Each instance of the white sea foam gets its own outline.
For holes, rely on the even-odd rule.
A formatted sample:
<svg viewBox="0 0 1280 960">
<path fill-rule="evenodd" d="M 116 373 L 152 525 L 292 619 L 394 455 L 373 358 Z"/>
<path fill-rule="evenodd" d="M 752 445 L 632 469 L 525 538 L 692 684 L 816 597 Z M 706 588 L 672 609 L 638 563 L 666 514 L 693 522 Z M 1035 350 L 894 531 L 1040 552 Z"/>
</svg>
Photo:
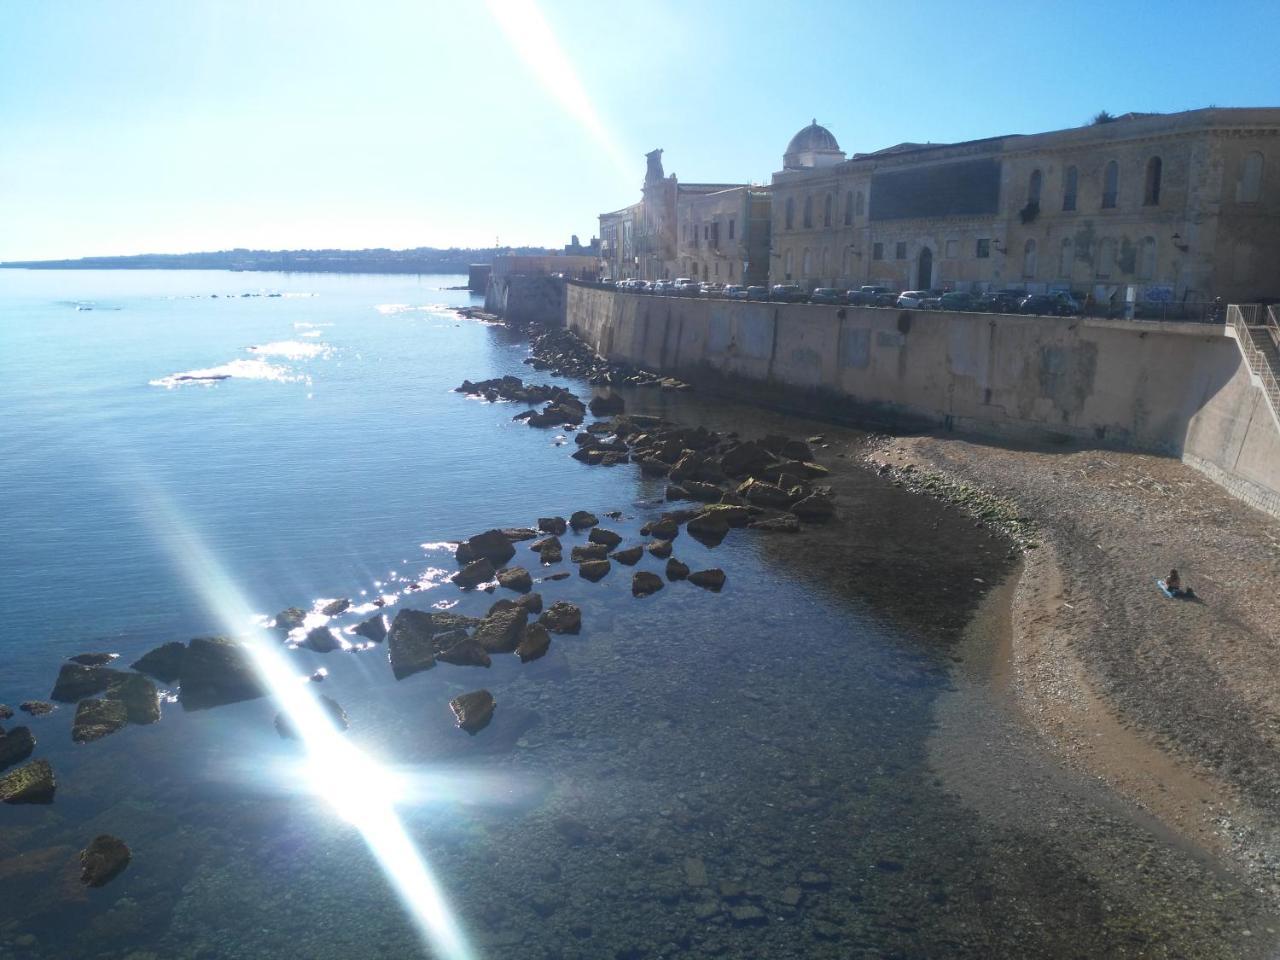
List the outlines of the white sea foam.
<svg viewBox="0 0 1280 960">
<path fill-rule="evenodd" d="M 308 359 L 327 354 L 330 349 L 327 344 L 305 342 L 297 340 L 288 340 L 247 347 L 249 352 L 259 356 L 275 356 L 290 360 Z"/>
<path fill-rule="evenodd" d="M 243 379 L 264 380 L 280 382 L 297 382 L 306 378 L 291 373 L 287 368 L 273 364 L 261 359 L 237 359 L 221 365 L 209 368 L 184 371 L 150 381 L 150 385 L 171 388 L 191 384 L 208 386 L 227 379 Z"/>
<path fill-rule="evenodd" d="M 319 337 L 322 335 L 322 331 L 318 330 L 305 330 L 300 333 L 300 336 L 307 337 Z"/>
<path fill-rule="evenodd" d="M 300 321 L 292 323 L 293 329 L 298 330 L 315 329 L 333 327 L 334 323 L 319 323 Z"/>
</svg>

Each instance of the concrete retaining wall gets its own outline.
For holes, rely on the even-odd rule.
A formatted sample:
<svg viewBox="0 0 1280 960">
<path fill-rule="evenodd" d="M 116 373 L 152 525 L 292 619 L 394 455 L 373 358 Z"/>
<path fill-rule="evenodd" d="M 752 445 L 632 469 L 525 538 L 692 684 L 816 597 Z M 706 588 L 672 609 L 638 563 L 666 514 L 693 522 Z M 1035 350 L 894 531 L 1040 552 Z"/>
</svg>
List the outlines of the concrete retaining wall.
<svg viewBox="0 0 1280 960">
<path fill-rule="evenodd" d="M 485 309 L 518 326 L 537 323 L 547 326 L 560 326 L 564 324 L 566 304 L 565 290 L 566 281 L 555 277 L 535 275 L 494 275 L 489 278 L 485 299 Z"/>
<path fill-rule="evenodd" d="M 1261 508 L 1280 516 L 1280 433 L 1261 392 L 1252 382 L 1236 343 L 1217 326 L 758 303 L 635 295 L 569 284 L 566 323 L 603 355 L 795 410 L 898 430 L 936 427 L 1015 440 L 1113 446 L 1181 457 Z"/>
</svg>

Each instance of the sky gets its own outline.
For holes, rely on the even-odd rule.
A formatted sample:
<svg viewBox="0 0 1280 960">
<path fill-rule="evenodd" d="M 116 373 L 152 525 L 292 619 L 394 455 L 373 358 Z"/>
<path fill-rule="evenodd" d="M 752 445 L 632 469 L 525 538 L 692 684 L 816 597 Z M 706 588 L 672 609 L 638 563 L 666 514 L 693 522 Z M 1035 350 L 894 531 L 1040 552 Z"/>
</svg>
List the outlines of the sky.
<svg viewBox="0 0 1280 960">
<path fill-rule="evenodd" d="M 0 260 L 250 248 L 557 245 L 596 234 L 598 214 L 638 200 L 647 150 L 663 147 L 665 168 L 683 181 L 768 182 L 790 137 L 814 117 L 851 153 L 905 141 L 943 142 L 1078 126 L 1100 110 L 1169 112 L 1206 106 L 1280 106 L 1280 60 L 1275 55 L 1276 2 L 1040 2 L 996 3 L 665 0 L 619 4 L 590 0 L 0 0 Z"/>
</svg>

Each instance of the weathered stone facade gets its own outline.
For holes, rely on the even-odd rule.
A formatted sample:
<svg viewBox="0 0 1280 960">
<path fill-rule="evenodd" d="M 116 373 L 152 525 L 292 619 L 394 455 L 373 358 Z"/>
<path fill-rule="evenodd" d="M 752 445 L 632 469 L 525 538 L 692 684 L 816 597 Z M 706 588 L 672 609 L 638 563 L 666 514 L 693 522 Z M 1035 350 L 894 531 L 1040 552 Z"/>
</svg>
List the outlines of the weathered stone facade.
<svg viewBox="0 0 1280 960">
<path fill-rule="evenodd" d="M 676 270 L 682 276 L 725 284 L 765 284 L 768 277 L 770 222 L 770 195 L 766 189 L 741 186 L 709 193 L 690 193 L 679 198 L 677 204 L 677 223 L 678 229 Z"/>
<path fill-rule="evenodd" d="M 1028 136 L 1009 136 L 949 145 L 904 144 L 840 161 L 829 148 L 812 166 L 790 145 L 782 170 L 773 176 L 771 282 L 797 282 L 807 287 L 882 284 L 896 288 L 1070 290 L 1100 300 L 1123 299 L 1131 290 L 1138 300 L 1247 300 L 1280 292 L 1275 264 L 1280 260 L 1280 109 L 1210 109 L 1167 115 L 1129 115 L 1103 124 Z"/>
</svg>

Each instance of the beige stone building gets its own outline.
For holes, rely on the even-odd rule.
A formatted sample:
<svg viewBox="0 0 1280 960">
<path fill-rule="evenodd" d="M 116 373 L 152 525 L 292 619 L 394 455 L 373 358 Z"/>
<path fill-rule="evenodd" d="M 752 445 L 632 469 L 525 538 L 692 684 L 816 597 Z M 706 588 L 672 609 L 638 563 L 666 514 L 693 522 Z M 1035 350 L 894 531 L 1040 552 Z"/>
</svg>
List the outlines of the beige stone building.
<svg viewBox="0 0 1280 960">
<path fill-rule="evenodd" d="M 764 188 L 740 186 L 709 193 L 692 193 L 680 197 L 677 202 L 677 230 L 676 271 L 682 276 L 725 284 L 763 284 L 767 282 L 769 266 L 769 239 L 771 227 L 770 193 Z"/>
<path fill-rule="evenodd" d="M 1089 126 L 1034 135 L 1014 135 L 953 144 L 904 144 L 846 158 L 832 134 L 815 122 L 794 137 L 773 180 L 770 281 L 845 288 L 878 283 L 896 288 L 1068 290 L 1100 300 L 1247 300 L 1280 293 L 1280 109 L 1209 109 L 1162 115 L 1133 114 Z"/>
</svg>

